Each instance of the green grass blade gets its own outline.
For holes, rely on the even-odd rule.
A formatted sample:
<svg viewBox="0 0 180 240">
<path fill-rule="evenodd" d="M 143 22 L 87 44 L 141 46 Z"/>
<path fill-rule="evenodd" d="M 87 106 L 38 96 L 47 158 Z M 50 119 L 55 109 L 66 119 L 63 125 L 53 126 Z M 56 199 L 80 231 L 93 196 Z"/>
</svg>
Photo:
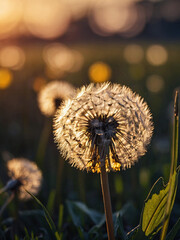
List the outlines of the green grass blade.
<svg viewBox="0 0 180 240">
<path fill-rule="evenodd" d="M 46 207 L 49 212 L 53 212 L 54 205 L 55 201 L 56 191 L 53 189 L 50 193 L 49 195 L 48 202 Z"/>
<path fill-rule="evenodd" d="M 180 229 L 180 218 L 179 218 L 176 223 L 171 230 L 167 236 L 166 240 L 174 240 L 176 236 L 176 235 Z"/>
<path fill-rule="evenodd" d="M 58 224 L 58 230 L 60 231 L 62 227 L 63 218 L 64 208 L 64 207 L 61 203 L 59 207 L 59 211 Z"/>
<path fill-rule="evenodd" d="M 57 231 L 54 223 L 48 211 L 45 207 L 40 201 L 39 199 L 38 199 L 31 193 L 26 190 L 27 193 L 31 195 L 34 200 L 43 208 L 45 215 L 46 220 L 48 224 L 50 227 L 50 228 L 54 234 L 57 240 L 60 240 L 60 237 Z"/>
<path fill-rule="evenodd" d="M 173 181 L 171 181 L 172 179 L 173 174 L 175 173 L 177 168 L 178 154 L 179 131 L 179 127 L 178 104 L 178 93 L 176 90 L 176 93 L 174 103 L 174 113 L 173 132 L 172 153 L 171 166 L 170 172 L 169 183 L 170 187 L 169 188 L 168 196 L 165 213 L 164 216 L 164 221 L 160 239 L 163 240 L 165 240 L 166 235 L 169 223 L 170 216 L 172 208 L 172 201 L 173 197 L 175 199 L 177 187 L 177 183 L 176 186 L 173 186 Z"/>
</svg>

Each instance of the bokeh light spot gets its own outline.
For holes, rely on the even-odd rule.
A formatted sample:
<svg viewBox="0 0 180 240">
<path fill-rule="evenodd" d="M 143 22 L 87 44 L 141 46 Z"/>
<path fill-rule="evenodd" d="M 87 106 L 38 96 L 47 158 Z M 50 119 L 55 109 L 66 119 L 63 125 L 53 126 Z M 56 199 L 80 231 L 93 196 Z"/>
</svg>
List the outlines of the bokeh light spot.
<svg viewBox="0 0 180 240">
<path fill-rule="evenodd" d="M 21 0 L 6 0 L 4 1 L 0 1 L 0 37 L 1 39 L 5 37 L 5 38 L 17 34 L 17 27 L 20 22 L 22 14 L 22 11 L 23 5 Z"/>
<path fill-rule="evenodd" d="M 53 0 L 53 4 L 52 5 L 52 1 L 46 0 L 37 0 L 39 1 L 31 0 L 27 0 L 25 6 L 24 21 L 27 28 L 29 32 L 38 37 L 49 39 L 51 39 L 61 35 L 65 33 L 70 23 L 70 13 L 68 10 L 67 6 L 61 1 L 57 0 Z"/>
<path fill-rule="evenodd" d="M 15 70 L 20 69 L 23 65 L 25 61 L 25 55 L 22 49 L 16 46 L 6 46 L 0 50 L 0 62 L 1 66 L 14 69 Z"/>
<path fill-rule="evenodd" d="M 162 90 L 163 89 L 165 84 L 164 85 L 164 80 L 161 76 L 157 75 L 152 75 L 148 77 L 146 83 L 147 89 L 152 92 L 156 93 Z"/>
<path fill-rule="evenodd" d="M 132 44 L 134 45 L 128 45 L 124 50 L 124 57 L 127 62 L 131 64 L 135 64 L 141 62 L 143 60 L 144 54 L 143 48 L 139 45 Z"/>
<path fill-rule="evenodd" d="M 160 45 L 154 45 L 150 46 L 147 50 L 146 57 L 148 62 L 153 65 L 158 66 L 163 64 L 167 61 L 168 57 L 168 53 L 166 49 L 164 49 L 166 48 Z"/>
<path fill-rule="evenodd" d="M 5 69 L 0 69 L 0 89 L 4 89 L 9 87 L 12 81 L 12 74 L 9 70 Z"/>
<path fill-rule="evenodd" d="M 47 45 L 44 49 L 43 54 L 44 62 L 45 60 L 47 66 L 46 71 L 47 75 L 49 76 L 58 77 L 62 76 L 65 72 L 76 72 L 80 70 L 83 64 L 84 60 L 83 56 L 78 51 L 74 50 L 73 50 L 62 44 L 58 43 L 54 43 Z"/>
<path fill-rule="evenodd" d="M 112 73 L 110 66 L 103 62 L 97 62 L 93 64 L 90 67 L 88 72 L 90 80 L 93 80 L 91 81 L 99 83 L 107 81 L 111 78 L 111 71 Z"/>
</svg>

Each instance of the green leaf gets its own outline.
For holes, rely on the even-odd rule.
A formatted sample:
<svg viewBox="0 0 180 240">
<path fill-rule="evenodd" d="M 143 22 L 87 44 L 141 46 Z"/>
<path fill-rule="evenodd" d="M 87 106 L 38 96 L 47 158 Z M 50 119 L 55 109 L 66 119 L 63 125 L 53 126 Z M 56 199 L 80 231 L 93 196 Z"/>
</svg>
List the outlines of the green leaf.
<svg viewBox="0 0 180 240">
<path fill-rule="evenodd" d="M 26 227 L 24 228 L 25 234 L 24 240 L 31 240 L 31 238 Z"/>
<path fill-rule="evenodd" d="M 73 221 L 74 225 L 78 227 L 83 225 L 82 222 L 82 214 L 80 214 L 80 212 L 86 215 L 92 220 L 94 224 L 98 224 L 100 221 L 102 217 L 102 214 L 94 210 L 89 208 L 84 204 L 80 202 L 68 201 L 70 200 L 66 201 L 68 209 Z"/>
<path fill-rule="evenodd" d="M 34 200 L 43 208 L 46 220 L 55 236 L 57 240 L 60 240 L 60 237 L 57 231 L 54 223 L 52 219 L 53 218 L 51 218 L 49 213 L 45 207 L 40 201 L 39 199 L 38 199 L 31 193 L 26 190 L 27 193 L 31 195 Z"/>
<path fill-rule="evenodd" d="M 49 195 L 48 202 L 46 207 L 49 212 L 52 212 L 53 211 L 55 198 L 56 192 L 55 190 L 52 190 Z"/>
<path fill-rule="evenodd" d="M 176 223 L 173 227 L 169 233 L 166 238 L 166 240 L 174 240 L 176 235 L 180 229 L 180 218 L 179 218 Z"/>
<path fill-rule="evenodd" d="M 145 235 L 146 236 L 154 235 L 154 234 L 160 230 L 162 223 L 164 215 L 165 208 L 167 200 L 168 191 L 169 189 L 169 185 L 165 186 L 164 187 L 164 182 L 162 178 L 159 178 L 152 188 L 146 200 L 145 199 L 145 203 L 142 215 L 142 219 L 140 223 L 141 228 Z"/>
<path fill-rule="evenodd" d="M 114 227 L 114 232 L 115 236 L 120 238 L 122 240 L 126 240 L 126 233 L 125 235 L 122 219 L 122 217 L 119 211 L 115 216 Z"/>
<path fill-rule="evenodd" d="M 178 177 L 178 173 L 179 171 L 173 173 L 173 175 L 170 182 L 165 186 L 162 178 L 158 179 L 154 185 L 153 186 L 146 200 L 145 201 L 144 208 L 141 217 L 140 225 L 140 229 L 144 234 L 146 236 L 150 238 L 156 234 L 162 227 L 162 226 L 164 219 L 164 215 L 168 198 L 169 188 L 171 185 L 171 191 L 176 191 Z M 171 211 L 173 206 L 175 198 L 172 195 L 171 204 Z"/>
</svg>

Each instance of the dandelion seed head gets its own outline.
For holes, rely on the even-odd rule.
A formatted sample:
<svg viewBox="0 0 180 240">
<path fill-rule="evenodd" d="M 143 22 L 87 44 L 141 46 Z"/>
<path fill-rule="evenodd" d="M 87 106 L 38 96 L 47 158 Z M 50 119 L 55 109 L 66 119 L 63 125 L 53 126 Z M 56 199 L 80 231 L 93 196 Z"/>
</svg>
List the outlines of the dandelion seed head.
<svg viewBox="0 0 180 240">
<path fill-rule="evenodd" d="M 25 189 L 35 195 L 37 195 L 40 189 L 42 181 L 42 174 L 35 163 L 28 160 L 29 159 L 21 158 L 15 158 L 13 159 L 8 161 L 7 164 L 8 173 L 9 177 L 13 180 L 18 180 L 19 184 L 18 189 L 17 187 L 18 198 L 22 200 L 26 200 L 30 198 L 30 196 L 25 190 Z"/>
<path fill-rule="evenodd" d="M 64 157 L 69 160 L 70 164 L 82 170 L 86 169 L 87 171 L 100 172 L 103 165 L 106 167 L 106 171 L 118 171 L 122 169 L 130 168 L 138 159 L 141 156 L 145 154 L 148 143 L 149 145 L 153 130 L 152 116 L 147 105 L 139 95 L 134 93 L 128 87 L 117 84 L 103 83 L 105 84 L 95 85 L 91 84 L 86 87 L 82 87 L 74 98 L 64 102 L 57 112 L 54 121 L 54 127 L 55 141 Z"/>
<path fill-rule="evenodd" d="M 59 107 L 63 100 L 67 99 L 73 96 L 75 91 L 72 85 L 66 82 L 60 81 L 53 81 L 49 83 L 44 87 L 42 89 L 39 93 L 38 98 L 39 107 L 42 113 L 47 116 L 53 116 L 55 113 L 57 108 Z"/>
</svg>

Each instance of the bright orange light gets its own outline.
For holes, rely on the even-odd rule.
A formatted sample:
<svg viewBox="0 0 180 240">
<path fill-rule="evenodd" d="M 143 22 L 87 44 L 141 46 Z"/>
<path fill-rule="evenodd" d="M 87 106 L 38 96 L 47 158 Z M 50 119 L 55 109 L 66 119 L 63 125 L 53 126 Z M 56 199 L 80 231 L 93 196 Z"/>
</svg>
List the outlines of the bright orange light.
<svg viewBox="0 0 180 240">
<path fill-rule="evenodd" d="M 5 89 L 9 87 L 12 81 L 12 74 L 9 70 L 5 69 L 0 69 L 0 89 Z"/>
<path fill-rule="evenodd" d="M 46 79 L 45 79 L 41 77 L 38 77 L 34 79 L 33 85 L 33 89 L 35 92 L 39 92 L 46 84 Z"/>
<path fill-rule="evenodd" d="M 110 66 L 103 62 L 95 62 L 97 63 L 92 64 L 89 69 L 88 74 L 89 74 L 89 78 L 94 82 L 95 82 L 99 83 L 104 82 L 109 80 L 111 76 L 111 70 Z"/>
<path fill-rule="evenodd" d="M 164 87 L 165 83 L 164 84 L 164 80 L 161 76 L 157 75 L 152 75 L 148 77 L 146 83 L 147 89 L 152 92 L 155 93 L 157 93 L 161 91 Z"/>
<path fill-rule="evenodd" d="M 158 45 L 153 45 L 151 46 L 147 49 L 146 58 L 148 62 L 152 65 L 156 66 L 163 65 L 168 59 L 168 53 L 164 46 Z"/>
<path fill-rule="evenodd" d="M 133 45 L 128 45 L 124 50 L 124 57 L 128 63 L 132 64 L 136 64 L 142 61 L 144 56 L 144 52 L 142 47 L 139 45 L 131 44 Z"/>
<path fill-rule="evenodd" d="M 14 69 L 14 70 L 19 69 L 22 67 L 25 61 L 25 55 L 22 49 L 16 46 L 6 46 L 0 50 L 0 62 L 1 66 Z"/>
</svg>

